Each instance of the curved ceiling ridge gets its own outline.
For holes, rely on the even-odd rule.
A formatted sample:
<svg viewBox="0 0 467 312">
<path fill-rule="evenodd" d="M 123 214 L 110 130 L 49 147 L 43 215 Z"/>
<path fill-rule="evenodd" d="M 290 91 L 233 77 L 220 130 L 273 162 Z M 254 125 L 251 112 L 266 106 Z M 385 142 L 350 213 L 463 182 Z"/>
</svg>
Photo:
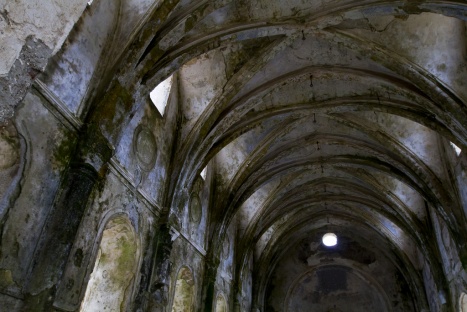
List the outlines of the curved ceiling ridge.
<svg viewBox="0 0 467 312">
<path fill-rule="evenodd" d="M 395 256 L 394 265 L 406 273 L 420 265 L 417 252 L 433 265 L 432 274 L 443 284 L 442 268 L 435 262 L 438 255 L 431 242 L 435 237 L 425 225 L 435 213 L 445 222 L 457 246 L 464 246 L 467 232 L 461 225 L 457 205 L 444 167 L 436 167 L 436 155 L 429 150 L 442 145 L 439 134 L 463 148 L 467 146 L 467 111 L 462 90 L 439 77 L 424 63 L 417 63 L 404 50 L 393 52 L 393 47 L 355 30 L 365 29 L 381 36 L 391 26 L 409 27 L 408 19 L 415 14 L 442 14 L 466 19 L 467 5 L 461 1 L 423 1 L 409 4 L 405 1 L 346 1 L 342 3 L 317 6 L 317 2 L 307 3 L 307 10 L 301 10 L 300 5 L 275 16 L 282 4 L 263 3 L 260 11 L 244 10 L 250 2 L 214 1 L 182 10 L 157 32 L 141 58 L 136 76 L 140 84 L 152 87 L 175 70 L 185 74 L 188 68 L 214 57 L 221 59 L 222 77 L 212 94 L 183 125 L 185 131 L 178 146 L 169 192 L 175 205 L 182 200 L 176 190 L 190 188 L 203 168 L 209 164 L 216 168 L 217 198 L 225 199 L 216 206 L 213 249 L 218 251 L 233 221 L 240 221 L 241 229 L 239 264 L 243 269 L 251 255 L 258 252 L 260 271 L 266 275 L 253 288 L 261 293 L 273 271 L 264 268 L 266 263 L 279 261 L 290 238 L 324 229 L 322 221 L 328 217 L 369 228 L 387 242 L 382 249 Z M 421 285 L 424 277 L 412 273 L 408 283 Z M 392 16 L 392 20 L 375 28 L 372 22 Z M 201 79 L 191 83 L 202 87 L 206 83 Z M 411 241 L 405 247 L 398 234 Z M 236 57 L 239 50 L 250 54 L 246 57 Z M 419 137 L 411 133 L 409 129 L 420 131 Z M 425 298 L 419 297 L 420 305 L 426 305 Z M 193 90 L 193 97 L 202 95 Z"/>
</svg>

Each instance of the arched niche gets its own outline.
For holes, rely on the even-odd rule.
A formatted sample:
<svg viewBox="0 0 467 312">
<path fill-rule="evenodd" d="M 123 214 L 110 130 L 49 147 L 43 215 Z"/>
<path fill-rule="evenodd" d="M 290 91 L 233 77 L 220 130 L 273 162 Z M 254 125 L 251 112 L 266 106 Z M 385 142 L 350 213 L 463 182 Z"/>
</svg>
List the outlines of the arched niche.
<svg viewBox="0 0 467 312">
<path fill-rule="evenodd" d="M 100 244 L 94 267 L 90 277 L 80 311 L 125 311 L 131 296 L 133 281 L 135 276 L 137 261 L 138 247 L 136 236 L 133 228 L 129 220 L 125 217 L 117 217 L 109 221 L 105 227 Z"/>
<path fill-rule="evenodd" d="M 217 296 L 216 301 L 216 307 L 215 312 L 227 312 L 227 306 L 225 298 L 223 295 L 224 294 L 219 293 Z"/>
<path fill-rule="evenodd" d="M 463 292 L 464 293 L 461 293 L 459 301 L 459 311 L 462 312 L 467 312 L 467 294 Z"/>
<path fill-rule="evenodd" d="M 391 310 L 388 307 L 387 298 L 382 287 L 368 275 L 362 271 L 345 266 L 337 265 L 325 265 L 313 269 L 302 275 L 292 286 L 287 296 L 285 304 L 284 310 L 289 312 L 300 311 L 335 312 L 346 311 L 350 312 L 357 311 L 377 311 L 386 312 Z"/>
<path fill-rule="evenodd" d="M 194 279 L 193 274 L 188 267 L 182 267 L 179 271 L 176 282 L 174 295 L 173 299 L 172 312 L 189 312 L 193 311 L 194 295 Z"/>
</svg>

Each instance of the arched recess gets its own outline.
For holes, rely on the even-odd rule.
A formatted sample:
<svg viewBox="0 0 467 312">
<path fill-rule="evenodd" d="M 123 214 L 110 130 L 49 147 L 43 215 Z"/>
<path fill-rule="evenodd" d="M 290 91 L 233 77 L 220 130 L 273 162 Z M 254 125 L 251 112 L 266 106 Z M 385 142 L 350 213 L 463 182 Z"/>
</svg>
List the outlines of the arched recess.
<svg viewBox="0 0 467 312">
<path fill-rule="evenodd" d="M 135 232 L 129 220 L 125 217 L 117 217 L 109 221 L 105 227 L 100 244 L 94 267 L 90 277 L 80 311 L 125 311 L 131 297 L 137 262 L 138 246 Z"/>
<path fill-rule="evenodd" d="M 467 312 L 467 294 L 463 292 L 462 292 L 460 296 L 459 303 L 459 311 L 462 312 Z"/>
<path fill-rule="evenodd" d="M 327 311 L 359 311 L 363 308 L 369 311 L 390 311 L 387 295 L 377 281 L 363 271 L 356 267 L 332 264 L 334 265 L 328 265 L 318 266 L 301 275 L 293 284 L 289 290 L 284 303 L 284 311 L 301 311 L 301 307 L 306 307 L 313 311 L 319 311 L 323 307 L 328 306 Z M 356 305 L 349 306 L 347 302 L 352 302 Z"/>
<path fill-rule="evenodd" d="M 227 306 L 225 298 L 223 294 L 221 293 L 220 292 L 217 296 L 216 301 L 216 307 L 215 312 L 227 312 Z"/>
<path fill-rule="evenodd" d="M 189 312 L 193 311 L 194 295 L 194 279 L 192 271 L 187 267 L 183 266 L 179 271 L 176 282 L 174 295 L 172 307 L 171 312 Z"/>
</svg>

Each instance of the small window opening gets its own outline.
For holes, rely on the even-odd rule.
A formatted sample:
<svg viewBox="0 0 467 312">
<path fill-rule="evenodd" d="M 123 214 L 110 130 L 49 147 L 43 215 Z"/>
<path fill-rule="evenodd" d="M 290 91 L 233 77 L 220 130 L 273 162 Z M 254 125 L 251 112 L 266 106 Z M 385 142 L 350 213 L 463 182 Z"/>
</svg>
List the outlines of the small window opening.
<svg viewBox="0 0 467 312">
<path fill-rule="evenodd" d="M 170 92 L 173 82 L 173 75 L 172 75 L 158 85 L 150 92 L 150 96 L 151 100 L 161 115 L 162 116 L 164 116 L 165 109 L 169 98 Z"/>
<path fill-rule="evenodd" d="M 201 172 L 200 174 L 203 180 L 206 180 L 207 171 L 207 167 L 205 167 Z"/>
<path fill-rule="evenodd" d="M 450 144 L 453 148 L 456 153 L 457 156 L 459 156 L 462 150 L 456 145 L 452 142 L 450 142 Z"/>
<path fill-rule="evenodd" d="M 323 235 L 322 240 L 323 244 L 326 246 L 331 247 L 336 245 L 337 243 L 337 238 L 336 234 L 332 233 L 327 233 Z"/>
</svg>

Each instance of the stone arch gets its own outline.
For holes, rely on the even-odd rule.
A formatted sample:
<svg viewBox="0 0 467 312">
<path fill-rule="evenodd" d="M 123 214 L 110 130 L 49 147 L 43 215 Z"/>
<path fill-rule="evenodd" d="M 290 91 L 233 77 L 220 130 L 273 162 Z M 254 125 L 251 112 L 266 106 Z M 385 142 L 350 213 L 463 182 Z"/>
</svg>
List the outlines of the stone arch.
<svg viewBox="0 0 467 312">
<path fill-rule="evenodd" d="M 227 312 L 227 305 L 226 300 L 223 294 L 222 293 L 218 293 L 216 300 L 216 307 L 215 312 Z"/>
<path fill-rule="evenodd" d="M 194 277 L 192 271 L 188 267 L 184 266 L 179 270 L 177 277 L 174 294 L 172 307 L 171 312 L 189 312 L 193 311 L 194 295 Z"/>
<path fill-rule="evenodd" d="M 467 294 L 464 292 L 462 292 L 460 296 L 459 303 L 459 311 L 462 312 L 467 312 Z"/>
<path fill-rule="evenodd" d="M 102 236 L 93 270 L 90 276 L 81 306 L 80 311 L 123 311 L 128 306 L 131 296 L 137 263 L 138 248 L 137 239 L 134 229 L 129 220 L 125 216 L 120 216 L 111 219 L 105 226 Z"/>
</svg>

